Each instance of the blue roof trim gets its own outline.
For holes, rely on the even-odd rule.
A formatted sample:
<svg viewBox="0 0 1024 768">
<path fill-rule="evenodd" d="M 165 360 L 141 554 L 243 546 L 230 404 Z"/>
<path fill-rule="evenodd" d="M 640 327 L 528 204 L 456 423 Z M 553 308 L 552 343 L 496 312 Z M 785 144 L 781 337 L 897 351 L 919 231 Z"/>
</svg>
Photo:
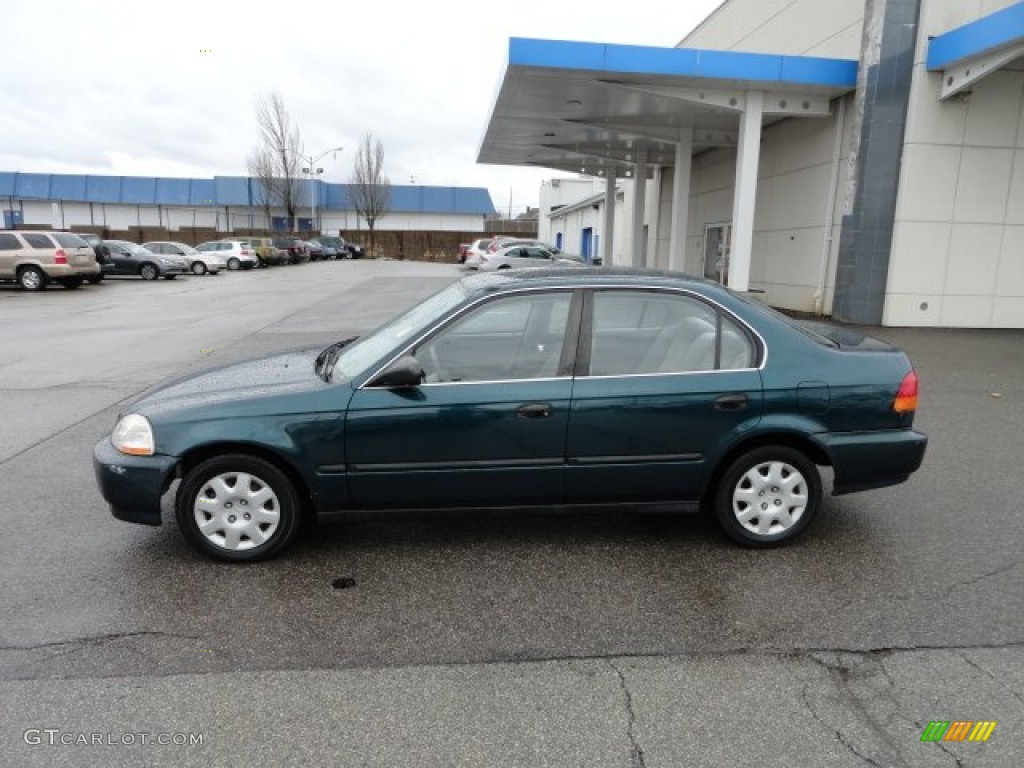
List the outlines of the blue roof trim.
<svg viewBox="0 0 1024 768">
<path fill-rule="evenodd" d="M 987 53 L 1002 47 L 1024 43 L 1024 1 L 952 30 L 930 40 L 926 65 L 930 71 L 942 70 L 969 58 Z"/>
<path fill-rule="evenodd" d="M 211 179 L 105 176 L 0 172 L 0 197 L 75 202 L 180 206 L 262 206 L 262 188 L 258 180 L 247 177 L 216 177 Z M 496 213 L 488 190 L 484 188 L 442 187 L 415 185 L 393 185 L 390 210 L 401 213 L 433 213 L 475 215 Z M 330 183 L 316 180 L 317 207 L 326 210 L 352 210 L 350 185 Z M 308 206 L 308 180 L 300 180 L 300 206 Z"/>
<path fill-rule="evenodd" d="M 780 83 L 850 88 L 856 88 L 858 61 L 852 60 L 679 48 L 669 48 L 521 38 L 511 38 L 509 42 L 509 66 L 592 71 L 599 72 L 736 80 L 744 80 L 761 83 Z"/>
</svg>

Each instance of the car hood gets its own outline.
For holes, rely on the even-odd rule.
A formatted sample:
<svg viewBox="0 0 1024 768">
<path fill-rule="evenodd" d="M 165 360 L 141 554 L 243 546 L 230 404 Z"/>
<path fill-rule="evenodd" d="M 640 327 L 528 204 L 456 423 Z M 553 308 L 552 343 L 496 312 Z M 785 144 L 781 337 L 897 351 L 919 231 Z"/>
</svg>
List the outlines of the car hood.
<svg viewBox="0 0 1024 768">
<path fill-rule="evenodd" d="M 260 400 L 309 392 L 317 392 L 329 387 L 314 371 L 315 359 L 321 347 L 315 347 L 286 351 L 209 369 L 160 384 L 144 393 L 131 410 L 150 416 L 157 416 L 173 411 L 213 408 L 230 403 Z"/>
</svg>

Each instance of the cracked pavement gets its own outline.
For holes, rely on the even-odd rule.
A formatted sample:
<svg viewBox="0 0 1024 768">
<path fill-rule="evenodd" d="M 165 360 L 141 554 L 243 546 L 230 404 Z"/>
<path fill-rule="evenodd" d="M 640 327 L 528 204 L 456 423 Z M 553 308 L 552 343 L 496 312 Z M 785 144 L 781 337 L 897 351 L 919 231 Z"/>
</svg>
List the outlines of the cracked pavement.
<svg viewBox="0 0 1024 768">
<path fill-rule="evenodd" d="M 1017 487 L 1024 436 L 1024 332 L 887 329 L 875 332 L 907 349 L 923 380 L 918 425 L 932 438 L 923 468 L 905 486 L 827 500 L 823 516 L 802 540 L 784 549 L 758 552 L 735 548 L 705 518 L 632 510 L 363 515 L 310 530 L 284 558 L 238 568 L 206 561 L 184 545 L 172 521 L 155 530 L 114 521 L 94 488 L 90 446 L 111 427 L 118 405 L 165 376 L 262 352 L 330 340 L 369 328 L 460 274 L 451 266 L 392 262 L 331 263 L 152 284 L 131 280 L 35 296 L 0 287 L 0 397 L 0 579 L 0 747 L 10 765 L 127 765 L 622 766 L 1018 766 L 1024 716 L 1024 561 Z M 71 733 L 203 732 L 200 746 L 30 745 L 23 735 L 31 727 Z M 988 743 L 922 743 L 919 736 L 931 720 L 996 720 Z"/>
</svg>

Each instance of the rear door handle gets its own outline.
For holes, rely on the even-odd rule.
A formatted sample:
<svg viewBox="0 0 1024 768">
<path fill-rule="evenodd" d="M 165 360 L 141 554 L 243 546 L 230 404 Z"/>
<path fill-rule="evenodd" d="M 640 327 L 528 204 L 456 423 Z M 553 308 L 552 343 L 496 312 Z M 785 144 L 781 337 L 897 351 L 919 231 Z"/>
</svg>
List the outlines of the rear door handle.
<svg viewBox="0 0 1024 768">
<path fill-rule="evenodd" d="M 730 394 L 718 397 L 714 401 L 714 409 L 720 411 L 737 411 L 745 409 L 748 404 L 748 397 L 743 394 Z"/>
<path fill-rule="evenodd" d="M 552 412 L 552 406 L 547 403 L 534 403 L 521 406 L 517 410 L 518 418 L 527 419 L 531 419 L 546 418 L 550 416 Z"/>
</svg>

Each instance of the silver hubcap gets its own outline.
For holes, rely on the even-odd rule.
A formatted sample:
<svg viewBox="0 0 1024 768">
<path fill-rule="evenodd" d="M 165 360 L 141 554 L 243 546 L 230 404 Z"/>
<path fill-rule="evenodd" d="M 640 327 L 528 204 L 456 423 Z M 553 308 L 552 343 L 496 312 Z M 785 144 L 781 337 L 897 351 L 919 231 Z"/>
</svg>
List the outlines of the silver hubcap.
<svg viewBox="0 0 1024 768">
<path fill-rule="evenodd" d="M 200 262 L 195 262 L 192 267 L 192 271 L 196 274 L 199 275 L 203 274 L 206 270 L 204 264 Z"/>
<path fill-rule="evenodd" d="M 211 543 L 220 548 L 235 551 L 251 549 L 263 544 L 274 535 L 280 522 L 280 505 L 277 497 L 269 485 L 256 476 L 239 472 L 226 472 L 211 478 L 200 488 L 194 503 L 194 519 L 200 531 Z"/>
<path fill-rule="evenodd" d="M 26 270 L 22 275 L 21 281 L 23 286 L 28 289 L 37 289 L 41 283 L 41 278 L 38 272 L 31 270 Z"/>
<path fill-rule="evenodd" d="M 759 464 L 751 468 L 740 478 L 733 492 L 733 512 L 738 522 L 749 532 L 760 535 L 771 535 L 784 532 L 797 523 L 805 511 L 808 501 L 808 485 L 802 474 L 794 467 L 784 462 L 773 461 Z"/>
</svg>

